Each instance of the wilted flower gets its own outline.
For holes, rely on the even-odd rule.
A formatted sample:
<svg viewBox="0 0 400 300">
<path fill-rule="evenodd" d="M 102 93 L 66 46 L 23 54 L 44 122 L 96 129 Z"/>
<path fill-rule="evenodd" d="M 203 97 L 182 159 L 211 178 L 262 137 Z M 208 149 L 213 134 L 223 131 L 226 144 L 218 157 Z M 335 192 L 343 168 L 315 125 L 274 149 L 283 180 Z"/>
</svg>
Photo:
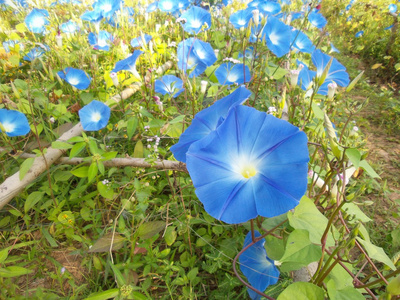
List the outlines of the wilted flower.
<svg viewBox="0 0 400 300">
<path fill-rule="evenodd" d="M 91 81 L 91 77 L 86 74 L 83 70 L 77 69 L 71 67 L 67 67 L 62 71 L 57 72 L 58 76 L 66 81 L 71 85 L 78 89 L 83 90 L 89 87 Z"/>
<path fill-rule="evenodd" d="M 309 158 L 306 134 L 288 122 L 246 106 L 236 105 L 230 109 L 225 120 L 219 120 L 220 125 L 213 131 L 203 138 L 191 144 L 186 154 L 186 164 L 195 188 L 195 192 L 207 212 L 216 219 L 233 224 L 245 222 L 258 216 L 273 217 L 284 213 L 297 206 L 307 187 L 307 175 Z"/>
<path fill-rule="evenodd" d="M 110 115 L 110 108 L 105 104 L 97 100 L 93 100 L 93 101 L 78 111 L 81 123 L 84 130 L 89 131 L 96 131 L 101 129 L 105 127 L 109 121 Z"/>
<path fill-rule="evenodd" d="M 264 246 L 265 240 L 264 238 L 251 246 L 240 255 L 239 259 L 241 271 L 246 277 L 251 286 L 262 292 L 270 285 L 276 284 L 279 278 L 280 272 L 276 267 L 273 260 L 268 257 Z M 247 247 L 252 241 L 251 231 L 246 236 L 243 248 Z M 261 299 L 261 296 L 252 290 L 248 289 L 249 296 L 253 299 Z M 262 235 L 256 230 L 253 235 L 257 238 Z"/>
<path fill-rule="evenodd" d="M 14 110 L 0 109 L 0 132 L 5 132 L 6 135 L 12 137 L 25 135 L 30 132 L 30 128 L 29 123 L 26 117 L 23 113 Z"/>
</svg>

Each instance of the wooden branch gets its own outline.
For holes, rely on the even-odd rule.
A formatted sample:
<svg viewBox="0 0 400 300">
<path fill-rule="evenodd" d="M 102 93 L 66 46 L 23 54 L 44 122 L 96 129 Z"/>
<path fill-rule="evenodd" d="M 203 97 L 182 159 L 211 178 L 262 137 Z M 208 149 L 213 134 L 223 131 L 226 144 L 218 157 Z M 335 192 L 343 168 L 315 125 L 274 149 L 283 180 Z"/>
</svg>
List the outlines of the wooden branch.
<svg viewBox="0 0 400 300">
<path fill-rule="evenodd" d="M 134 158 L 129 157 L 125 158 L 116 158 L 102 162 L 105 167 L 126 167 L 126 166 L 142 168 L 153 168 L 163 170 L 174 170 L 188 173 L 186 166 L 184 163 L 176 161 L 164 160 L 158 160 L 152 163 L 146 162 L 144 158 Z M 57 164 L 74 165 L 84 164 L 89 165 L 92 161 L 85 161 L 85 158 L 80 157 L 72 158 L 62 157 L 53 163 Z M 17 157 L 25 159 L 37 157 L 33 154 L 24 153 L 20 155 Z M 0 147 L 0 152 L 8 151 L 5 148 Z"/>
</svg>

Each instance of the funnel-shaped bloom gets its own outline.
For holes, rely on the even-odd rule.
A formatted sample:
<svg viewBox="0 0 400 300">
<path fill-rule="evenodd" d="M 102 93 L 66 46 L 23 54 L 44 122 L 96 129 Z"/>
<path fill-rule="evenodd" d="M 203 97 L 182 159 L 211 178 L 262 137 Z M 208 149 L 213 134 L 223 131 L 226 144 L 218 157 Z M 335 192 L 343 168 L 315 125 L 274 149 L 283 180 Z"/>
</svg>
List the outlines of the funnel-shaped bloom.
<svg viewBox="0 0 400 300">
<path fill-rule="evenodd" d="M 171 75 L 166 75 L 155 81 L 155 92 L 160 93 L 164 95 L 168 94 L 175 98 L 184 91 L 183 86 L 183 81 L 179 78 L 175 76 Z"/>
<path fill-rule="evenodd" d="M 395 4 L 390 4 L 389 7 L 389 12 L 394 14 L 395 12 L 396 14 L 397 9 L 397 5 Z"/>
<path fill-rule="evenodd" d="M 109 51 L 110 47 L 109 42 L 110 42 L 114 39 L 113 38 L 111 34 L 105 31 L 99 31 L 98 35 L 96 35 L 92 32 L 89 33 L 88 38 L 89 44 L 96 50 L 100 50 Z"/>
<path fill-rule="evenodd" d="M 30 128 L 29 123 L 26 117 L 23 113 L 14 110 L 0 109 L 0 132 L 5 132 L 9 137 L 20 136 L 25 135 L 30 132 Z"/>
<path fill-rule="evenodd" d="M 158 7 L 161 11 L 171 13 L 175 11 L 180 8 L 179 7 L 178 4 L 179 4 L 177 0 L 160 0 L 158 3 Z"/>
<path fill-rule="evenodd" d="M 192 6 L 189 10 L 185 11 L 181 16 L 181 18 L 186 20 L 186 23 L 183 24 L 184 31 L 185 31 L 192 34 L 198 34 L 203 27 L 203 26 L 207 26 L 206 30 L 210 29 L 211 25 L 211 14 L 207 11 L 206 10 L 196 6 Z"/>
<path fill-rule="evenodd" d="M 271 51 L 273 53 L 278 57 L 280 57 L 286 54 L 290 51 L 291 37 L 291 28 L 287 25 L 282 22 L 278 19 L 270 15 L 268 18 L 262 34 L 265 39 L 266 43 L 268 47 Z"/>
<path fill-rule="evenodd" d="M 95 11 L 87 11 L 81 15 L 81 19 L 87 21 L 95 23 L 99 23 L 103 18 L 103 14 L 102 16 L 101 11 L 93 10 Z"/>
<path fill-rule="evenodd" d="M 280 273 L 274 264 L 274 261 L 269 258 L 264 247 L 265 239 L 263 238 L 243 252 L 243 254 L 239 256 L 240 267 L 241 271 L 246 277 L 251 286 L 262 292 L 270 285 L 273 285 L 277 283 Z M 246 236 L 243 248 L 249 245 L 252 241 L 251 231 Z M 250 289 L 248 291 L 251 299 L 261 299 L 261 296 Z M 256 238 L 262 235 L 256 230 L 254 234 Z"/>
<path fill-rule="evenodd" d="M 319 13 L 313 12 L 312 12 L 308 15 L 308 19 L 311 24 L 315 27 L 321 29 L 327 24 L 327 21 L 323 15 Z"/>
<path fill-rule="evenodd" d="M 233 64 L 229 62 L 223 64 L 219 66 L 215 72 L 215 76 L 217 77 L 219 83 L 223 85 L 238 84 L 242 84 L 246 82 L 249 82 L 251 78 L 249 67 L 242 64 Z"/>
<path fill-rule="evenodd" d="M 27 55 L 22 58 L 27 61 L 32 61 L 36 59 L 37 58 L 41 57 L 46 51 L 44 48 L 40 47 L 36 47 L 32 49 L 27 53 Z"/>
<path fill-rule="evenodd" d="M 121 1 L 119 0 L 97 0 L 93 5 L 94 10 L 95 10 L 101 13 L 101 15 L 105 18 L 111 18 L 116 11 L 120 9 L 121 5 Z"/>
<path fill-rule="evenodd" d="M 220 123 L 224 120 L 230 108 L 241 104 L 247 100 L 252 93 L 243 86 L 241 86 L 229 95 L 217 101 L 212 105 L 196 114 L 191 124 L 180 137 L 179 142 L 170 148 L 176 159 L 182 162 L 186 162 L 186 154 L 191 144 L 204 138 L 217 128 Z"/>
<path fill-rule="evenodd" d="M 45 30 L 45 26 L 50 24 L 49 19 L 48 21 L 49 14 L 47 10 L 34 8 L 26 17 L 25 19 L 25 23 L 27 27 L 31 32 L 36 33 L 43 33 Z"/>
<path fill-rule="evenodd" d="M 245 50 L 245 55 L 244 55 L 247 61 L 252 61 L 254 58 L 254 47 L 251 46 L 249 47 Z M 241 52 L 239 52 L 238 57 L 239 60 L 243 58 L 243 53 Z M 258 55 L 257 56 L 258 58 Z"/>
<path fill-rule="evenodd" d="M 330 42 L 331 50 L 330 49 L 329 53 L 334 52 L 340 53 L 340 51 L 331 43 Z"/>
<path fill-rule="evenodd" d="M 256 0 L 258 3 L 257 8 L 260 12 L 261 13 L 265 15 L 275 15 L 277 14 L 281 11 L 281 7 L 279 3 L 273 1 L 263 0 Z"/>
<path fill-rule="evenodd" d="M 362 30 L 360 31 L 359 31 L 355 34 L 355 38 L 356 36 L 357 38 L 362 36 L 364 33 L 364 31 Z"/>
<path fill-rule="evenodd" d="M 311 83 L 312 84 L 314 79 L 316 75 L 316 72 L 311 70 L 309 70 L 307 66 L 303 64 L 303 67 L 300 72 L 298 78 L 298 84 L 302 89 L 306 91 L 312 87 Z"/>
<path fill-rule="evenodd" d="M 317 94 L 327 95 L 328 91 L 328 83 L 334 82 L 342 87 L 346 87 L 350 82 L 349 76 L 347 72 L 345 67 L 337 61 L 334 57 L 333 60 L 324 82 L 320 87 Z M 312 55 L 312 61 L 317 69 L 317 77 L 320 77 L 322 75 L 325 68 L 331 59 L 329 55 L 325 54 L 320 50 L 315 50 Z"/>
<path fill-rule="evenodd" d="M 195 192 L 207 212 L 216 219 L 232 224 L 245 222 L 258 216 L 272 217 L 285 213 L 298 205 L 300 199 L 304 194 L 307 188 L 307 175 L 309 158 L 306 134 L 288 122 L 246 106 L 238 105 L 230 109 L 226 118 L 217 128 L 204 138 L 192 144 L 186 154 L 186 164 L 195 188 Z"/>
<path fill-rule="evenodd" d="M 232 14 L 231 15 L 229 19 L 230 23 L 235 27 L 233 28 L 239 29 L 245 27 L 247 27 L 249 22 L 251 19 L 253 15 L 252 13 L 252 9 L 243 9 L 245 10 L 240 10 Z"/>
<path fill-rule="evenodd" d="M 62 71 L 57 72 L 58 76 L 66 81 L 71 85 L 78 89 L 82 90 L 88 88 L 88 85 L 89 87 L 91 81 L 91 77 L 86 74 L 83 70 L 77 69 L 71 67 L 67 67 Z"/>
<path fill-rule="evenodd" d="M 152 39 L 152 36 L 147 34 L 144 34 L 143 37 L 144 37 L 144 41 L 143 42 L 142 36 L 140 36 L 136 38 L 132 39 L 130 43 L 132 47 L 143 47 L 144 44 L 148 44 Z"/>
<path fill-rule="evenodd" d="M 199 40 L 195 38 L 190 38 L 179 42 L 177 51 L 178 59 L 178 68 L 185 71 L 189 70 L 194 68 L 189 75 L 190 78 L 197 76 L 204 72 L 208 66 L 211 66 L 217 59 L 213 50 L 210 44 Z"/>
<path fill-rule="evenodd" d="M 101 129 L 105 127 L 108 123 L 110 116 L 110 108 L 105 104 L 97 100 L 93 100 L 93 101 L 78 111 L 81 123 L 84 130 L 89 131 L 96 131 Z"/>
<path fill-rule="evenodd" d="M 297 49 L 302 52 L 308 53 L 312 54 L 315 49 L 315 47 L 311 41 L 307 36 L 307 35 L 300 31 L 296 29 L 297 30 L 292 31 L 292 41 L 293 47 Z"/>
<path fill-rule="evenodd" d="M 113 73 L 113 72 L 116 73 L 119 71 L 124 70 L 131 72 L 135 77 L 140 78 L 140 76 L 137 71 L 136 68 L 136 63 L 137 59 L 143 52 L 139 50 L 135 50 L 132 55 L 125 59 L 117 62 L 114 69 L 110 72 Z"/>
<path fill-rule="evenodd" d="M 77 23 L 71 20 L 70 20 L 67 22 L 63 23 L 60 27 L 61 31 L 65 33 L 72 34 L 79 30 L 79 27 Z"/>
</svg>

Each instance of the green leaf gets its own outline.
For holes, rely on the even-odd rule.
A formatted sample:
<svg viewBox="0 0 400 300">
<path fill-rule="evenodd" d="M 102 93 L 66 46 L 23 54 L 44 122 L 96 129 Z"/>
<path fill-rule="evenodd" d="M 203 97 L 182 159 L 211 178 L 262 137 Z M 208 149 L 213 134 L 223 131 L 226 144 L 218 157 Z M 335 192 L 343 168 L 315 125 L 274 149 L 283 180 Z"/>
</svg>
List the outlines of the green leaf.
<svg viewBox="0 0 400 300">
<path fill-rule="evenodd" d="M 198 267 L 194 268 L 190 271 L 188 272 L 187 276 L 190 281 L 192 281 L 196 279 L 198 272 L 198 268 L 196 268 Z"/>
<path fill-rule="evenodd" d="M 321 239 L 326 227 L 328 223 L 328 219 L 318 210 L 313 202 L 307 196 L 303 196 L 298 206 L 294 210 L 294 212 L 288 212 L 288 216 L 289 222 L 292 227 L 296 229 L 303 229 L 308 231 L 310 235 L 309 236 L 311 242 L 317 244 L 321 244 Z M 327 246 L 330 247 L 335 245 L 335 243 L 330 230 L 329 230 L 327 237 Z"/>
<path fill-rule="evenodd" d="M 178 138 L 182 134 L 183 128 L 182 124 L 178 123 L 177 124 L 173 124 L 169 125 L 165 133 L 167 135 L 170 137 L 174 138 Z"/>
<path fill-rule="evenodd" d="M 44 192 L 34 192 L 29 195 L 28 196 L 26 200 L 24 206 L 24 210 L 26 214 L 32 207 L 33 207 L 43 198 Z"/>
<path fill-rule="evenodd" d="M 52 142 L 52 145 L 51 143 L 52 148 L 57 149 L 70 149 L 74 146 L 66 142 L 58 141 L 54 141 L 56 142 Z"/>
<path fill-rule="evenodd" d="M 86 298 L 83 300 L 104 300 L 114 298 L 118 296 L 119 294 L 119 289 L 117 288 L 113 288 L 115 289 L 112 289 L 105 291 L 93 293 L 91 294 Z"/>
<path fill-rule="evenodd" d="M 372 220 L 366 215 L 362 212 L 362 211 L 356 204 L 352 203 L 347 203 L 345 204 L 344 204 L 342 209 L 348 214 L 351 215 L 355 216 L 356 219 L 362 222 L 368 222 Z"/>
<path fill-rule="evenodd" d="M 375 178 L 380 178 L 380 177 L 369 164 L 366 160 L 362 160 L 359 164 L 359 166 L 365 170 L 370 177 Z"/>
<path fill-rule="evenodd" d="M 97 188 L 101 196 L 107 199 L 113 199 L 114 193 L 113 189 L 107 185 L 103 184 L 100 180 L 97 184 Z"/>
<path fill-rule="evenodd" d="M 138 119 L 135 117 L 130 117 L 127 123 L 127 131 L 128 139 L 131 139 L 137 128 L 138 123 Z"/>
<path fill-rule="evenodd" d="M 19 179 L 22 180 L 33 164 L 35 160 L 35 158 L 28 158 L 21 164 L 19 172 Z"/>
<path fill-rule="evenodd" d="M 80 167 L 70 171 L 73 175 L 77 177 L 82 178 L 88 177 L 88 173 L 89 167 L 87 166 L 84 166 Z"/>
<path fill-rule="evenodd" d="M 295 282 L 287 287 L 279 296 L 276 300 L 294 300 L 292 299 L 301 300 L 324 300 L 324 293 L 323 289 L 311 283 L 305 282 Z"/>
<path fill-rule="evenodd" d="M 371 258 L 383 263 L 390 267 L 392 270 L 396 270 L 395 266 L 391 260 L 381 247 L 376 246 L 369 242 L 357 237 L 357 241 L 363 246 L 367 253 L 370 257 Z"/>
<path fill-rule="evenodd" d="M 122 236 L 118 233 L 114 233 L 110 232 L 98 239 L 88 251 L 88 253 L 101 252 L 109 252 L 112 246 L 112 250 L 117 250 L 122 248 L 126 238 Z"/>
<path fill-rule="evenodd" d="M 314 102 L 312 104 L 312 110 L 314 114 L 318 119 L 323 120 L 324 120 L 324 113 L 318 105 Z"/>
<path fill-rule="evenodd" d="M 58 247 L 58 244 L 57 243 L 45 227 L 42 227 L 41 230 L 43 235 L 46 239 L 50 245 L 51 247 L 56 248 Z"/>
<path fill-rule="evenodd" d="M 347 92 L 351 91 L 360 79 L 362 76 L 364 72 L 363 70 L 348 86 L 346 89 L 346 93 Z"/>
<path fill-rule="evenodd" d="M 398 276 L 390 281 L 386 288 L 388 293 L 392 295 L 400 295 L 400 275 L 398 275 Z"/>
<path fill-rule="evenodd" d="M 26 32 L 27 28 L 25 24 L 26 23 L 20 23 L 15 26 L 15 27 L 18 32 L 22 33 Z"/>
<path fill-rule="evenodd" d="M 88 181 L 91 182 L 96 176 L 98 172 L 98 169 L 97 162 L 93 161 L 89 167 L 88 172 Z"/>
<path fill-rule="evenodd" d="M 216 76 L 215 75 L 215 70 L 220 66 L 214 66 L 216 65 L 208 67 L 205 71 L 205 73 L 211 82 L 216 83 L 218 83 L 218 80 Z"/>
<path fill-rule="evenodd" d="M 64 182 L 64 181 L 68 181 L 73 175 L 69 171 L 65 171 L 57 170 L 53 175 L 55 181 Z"/>
<path fill-rule="evenodd" d="M 175 241 L 177 237 L 177 233 L 174 226 L 170 226 L 166 229 L 165 233 L 164 238 L 168 246 L 171 246 Z"/>
<path fill-rule="evenodd" d="M 356 169 L 360 166 L 359 165 L 361 158 L 361 154 L 358 150 L 353 148 L 349 148 L 348 150 L 347 148 L 345 153 L 346 155 L 349 159 L 353 165 Z"/>
<path fill-rule="evenodd" d="M 286 272 L 299 269 L 307 265 L 312 262 L 317 261 L 321 258 L 322 254 L 321 247 L 316 245 L 312 244 L 309 238 L 309 231 L 301 229 L 296 229 L 289 235 L 287 243 L 285 252 L 283 256 L 280 260 L 282 262 L 281 271 Z"/>
<path fill-rule="evenodd" d="M 136 144 L 134 150 L 133 157 L 136 158 L 143 158 L 144 156 L 144 149 L 143 144 L 141 140 L 139 140 Z"/>
<path fill-rule="evenodd" d="M 70 152 L 69 157 L 72 158 L 76 156 L 86 147 L 86 143 L 84 142 L 79 142 L 75 144 L 74 143 L 73 147 L 72 147 Z"/>
<path fill-rule="evenodd" d="M 0 268 L 0 277 L 10 278 L 12 277 L 16 277 L 32 273 L 34 271 L 18 266 L 11 266 L 4 268 Z"/>
<path fill-rule="evenodd" d="M 140 225 L 137 231 L 137 235 L 143 239 L 148 239 L 152 237 L 158 233 L 165 228 L 165 222 L 161 221 L 150 221 L 152 222 L 147 222 Z"/>
<path fill-rule="evenodd" d="M 362 300 L 366 299 L 364 297 L 358 290 L 351 286 L 348 286 L 342 289 L 337 289 L 336 285 L 334 280 L 330 280 L 327 284 L 327 288 L 329 297 L 330 300 Z"/>
<path fill-rule="evenodd" d="M 0 251 L 0 264 L 4 262 L 7 258 L 8 257 L 8 253 L 9 249 L 7 248 Z"/>
<path fill-rule="evenodd" d="M 111 268 L 112 269 L 114 274 L 117 281 L 118 286 L 121 286 L 126 285 L 126 281 L 121 272 L 114 264 L 110 264 Z"/>
</svg>

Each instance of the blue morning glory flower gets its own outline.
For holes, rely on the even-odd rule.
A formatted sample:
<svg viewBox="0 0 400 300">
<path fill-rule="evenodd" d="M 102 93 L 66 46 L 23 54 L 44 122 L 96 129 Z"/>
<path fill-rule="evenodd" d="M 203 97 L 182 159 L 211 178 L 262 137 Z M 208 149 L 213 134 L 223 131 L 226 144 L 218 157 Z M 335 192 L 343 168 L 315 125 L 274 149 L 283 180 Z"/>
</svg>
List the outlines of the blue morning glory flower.
<svg viewBox="0 0 400 300">
<path fill-rule="evenodd" d="M 37 33 L 43 33 L 45 30 L 45 26 L 50 24 L 49 19 L 48 21 L 49 15 L 49 14 L 47 10 L 34 8 L 26 17 L 25 19 L 25 23 L 30 32 Z"/>
<path fill-rule="evenodd" d="M 308 53 L 312 54 L 315 49 L 315 47 L 309 38 L 303 32 L 296 29 L 292 32 L 292 40 L 291 44 L 294 45 L 292 46 L 302 52 Z"/>
<path fill-rule="evenodd" d="M 356 36 L 357 38 L 362 36 L 364 33 L 364 31 L 362 30 L 360 31 L 359 31 L 355 34 L 355 38 Z"/>
<path fill-rule="evenodd" d="M 192 34 L 198 34 L 200 31 L 204 26 L 206 23 L 207 27 L 205 30 L 206 30 L 210 29 L 211 25 L 211 14 L 207 11 L 206 10 L 196 6 L 192 6 L 189 10 L 185 11 L 181 16 L 181 18 L 186 20 L 186 22 L 182 25 L 184 30 L 185 31 Z"/>
<path fill-rule="evenodd" d="M 384 30 L 388 30 L 392 28 L 394 25 L 395 24 L 393 24 L 389 26 L 384 28 Z"/>
<path fill-rule="evenodd" d="M 0 132 L 5 132 L 7 136 L 13 137 L 16 136 L 20 136 L 25 135 L 30 132 L 30 128 L 29 123 L 26 117 L 23 113 L 14 110 L 0 109 Z"/>
<path fill-rule="evenodd" d="M 281 57 L 286 54 L 290 51 L 291 37 L 291 28 L 287 25 L 282 22 L 278 19 L 272 16 L 267 17 L 267 22 L 263 30 L 262 35 L 265 40 L 268 47 L 277 57 Z"/>
<path fill-rule="evenodd" d="M 17 44 L 19 44 L 19 41 L 17 40 L 7 40 L 9 41 L 4 41 L 2 44 L 4 49 L 6 53 L 8 53 L 12 50 L 10 49 L 14 49 Z"/>
<path fill-rule="evenodd" d="M 350 4 L 348 5 L 347 5 L 345 9 L 346 11 L 350 10 L 350 9 L 352 5 Z"/>
<path fill-rule="evenodd" d="M 278 14 L 281 10 L 281 7 L 279 3 L 271 1 L 261 0 L 255 0 L 258 2 L 257 7 L 257 8 L 260 12 L 261 13 L 265 15 L 274 15 Z"/>
<path fill-rule="evenodd" d="M 192 144 L 186 154 L 186 165 L 195 188 L 195 192 L 207 212 L 216 219 L 232 224 L 245 222 L 258 216 L 272 217 L 285 213 L 298 205 L 300 199 L 304 194 L 307 188 L 307 177 L 309 156 L 308 151 L 306 134 L 288 122 L 246 106 L 238 105 L 230 109 L 226 118 L 217 128 L 204 138 Z"/>
<path fill-rule="evenodd" d="M 221 65 L 217 68 L 215 72 L 215 76 L 217 77 L 218 81 L 221 85 L 242 84 L 246 82 L 249 82 L 251 78 L 249 67 L 242 64 L 233 64 L 230 62 Z"/>
<path fill-rule="evenodd" d="M 178 5 L 178 1 L 174 0 L 160 0 L 158 3 L 158 7 L 160 10 L 161 11 L 171 13 L 179 9 Z"/>
<path fill-rule="evenodd" d="M 217 59 L 212 48 L 210 44 L 199 40 L 195 38 L 190 38 L 180 42 L 177 49 L 178 63 L 178 69 L 186 71 L 194 68 L 189 75 L 190 78 L 194 77 L 199 75 L 205 71 L 207 67 L 211 66 Z"/>
<path fill-rule="evenodd" d="M 62 24 L 61 24 L 60 28 L 62 32 L 70 34 L 76 33 L 75 32 L 80 29 L 79 28 L 77 23 L 71 20 L 69 20 L 69 21 Z"/>
<path fill-rule="evenodd" d="M 291 20 L 293 21 L 297 19 L 300 19 L 304 17 L 304 13 L 302 12 L 292 12 L 291 15 L 292 19 Z"/>
<path fill-rule="evenodd" d="M 244 274 L 251 286 L 262 292 L 264 292 L 268 286 L 276 284 L 279 278 L 280 272 L 276 267 L 273 260 L 268 257 L 264 245 L 266 240 L 263 238 L 247 249 L 239 256 L 240 268 L 243 274 Z M 251 231 L 246 236 L 243 248 L 247 247 L 252 241 Z M 258 299 L 262 297 L 252 290 L 248 289 L 249 296 L 254 300 Z M 254 236 L 258 239 L 261 235 L 258 231 L 254 231 Z"/>
<path fill-rule="evenodd" d="M 351 14 L 346 20 L 346 22 L 350 22 L 352 20 L 353 16 Z"/>
<path fill-rule="evenodd" d="M 108 123 L 110 116 L 110 108 L 105 104 L 97 100 L 93 100 L 92 102 L 82 108 L 78 112 L 82 126 L 85 131 L 96 131 L 101 129 L 105 127 Z"/>
<path fill-rule="evenodd" d="M 311 87 L 310 84 L 312 84 L 317 72 L 310 70 L 309 69 L 306 65 L 302 64 L 303 67 L 302 68 L 299 73 L 298 81 L 298 85 L 304 90 L 306 91 Z"/>
<path fill-rule="evenodd" d="M 178 4 L 178 8 L 179 10 L 183 10 L 185 9 L 191 4 L 189 0 L 177 0 Z"/>
<path fill-rule="evenodd" d="M 95 10 L 93 11 L 87 11 L 81 15 L 81 18 L 82 20 L 91 22 L 96 23 L 100 22 L 103 18 L 101 11 L 97 11 Z"/>
<path fill-rule="evenodd" d="M 155 82 L 155 92 L 160 93 L 164 95 L 168 94 L 175 98 L 184 91 L 183 86 L 183 81 L 179 78 L 175 76 L 171 75 L 165 75 L 159 79 L 158 78 Z"/>
<path fill-rule="evenodd" d="M 91 81 L 91 77 L 86 74 L 83 70 L 77 69 L 71 67 L 67 67 L 62 71 L 57 72 L 58 76 L 66 81 L 71 85 L 80 90 L 83 90 L 89 87 Z"/>
<path fill-rule="evenodd" d="M 138 37 L 133 39 L 132 39 L 130 43 L 132 47 L 143 47 L 143 40 L 141 36 Z M 152 37 L 151 35 L 145 34 L 144 35 L 144 40 L 145 44 L 147 44 L 151 41 Z"/>
<path fill-rule="evenodd" d="M 158 1 L 156 1 L 148 5 L 147 9 L 146 10 L 147 14 L 148 13 L 155 11 L 158 7 Z"/>
<path fill-rule="evenodd" d="M 136 68 L 136 63 L 137 59 L 143 52 L 144 51 L 136 50 L 135 50 L 132 55 L 125 59 L 117 62 L 114 69 L 110 72 L 112 73 L 116 73 L 122 70 L 125 70 L 131 72 L 135 77 L 140 78 L 140 76 L 137 71 Z"/>
<path fill-rule="evenodd" d="M 340 53 L 340 52 L 331 42 L 330 44 L 331 48 L 330 52 L 335 52 Z"/>
<path fill-rule="evenodd" d="M 350 82 L 349 76 L 344 66 L 338 62 L 334 57 L 332 63 L 325 80 L 323 84 L 318 88 L 318 94 L 327 95 L 328 91 L 328 84 L 333 81 L 342 87 L 346 87 Z M 316 50 L 312 55 L 312 61 L 315 66 L 317 70 L 317 77 L 320 77 L 331 58 L 329 55 L 325 54 L 320 50 Z"/>
<path fill-rule="evenodd" d="M 101 13 L 101 15 L 105 18 L 111 18 L 114 13 L 118 10 L 120 9 L 121 5 L 122 2 L 119 0 L 97 0 L 93 5 L 94 10 L 95 10 Z"/>
<path fill-rule="evenodd" d="M 111 34 L 105 31 L 102 30 L 96 35 L 92 32 L 89 33 L 88 38 L 89 44 L 96 50 L 100 50 L 109 51 L 110 47 L 109 42 L 110 42 L 114 39 L 113 38 Z"/>
<path fill-rule="evenodd" d="M 209 107 L 204 109 L 195 115 L 191 125 L 183 132 L 179 139 L 179 142 L 170 148 L 176 159 L 182 162 L 186 162 L 186 154 L 191 144 L 205 137 L 218 127 L 218 126 L 225 118 L 230 108 L 243 103 L 251 96 L 251 92 L 242 85 L 229 95 L 217 101 Z"/>
<path fill-rule="evenodd" d="M 251 19 L 253 15 L 252 14 L 252 10 L 250 9 L 246 9 L 242 10 L 239 10 L 231 15 L 229 19 L 230 23 L 235 27 L 233 28 L 239 29 L 245 27 L 247 27 L 249 22 Z"/>
<path fill-rule="evenodd" d="M 42 57 L 41 56 L 47 51 L 41 47 L 36 47 L 32 49 L 27 53 L 27 55 L 23 57 L 24 60 L 33 62 L 36 58 Z"/>
<path fill-rule="evenodd" d="M 246 59 L 246 60 L 251 61 L 253 60 L 254 56 L 254 47 L 251 46 L 249 47 L 245 50 L 245 55 L 244 55 Z M 243 53 L 241 52 L 240 51 L 238 55 L 238 59 L 239 59 L 243 58 Z"/>
<path fill-rule="evenodd" d="M 308 19 L 311 24 L 315 27 L 321 29 L 327 24 L 327 21 L 323 15 L 319 13 L 312 12 L 308 15 Z"/>
<path fill-rule="evenodd" d="M 397 9 L 397 5 L 395 4 L 390 4 L 389 7 L 389 12 L 394 14 L 395 12 L 396 14 Z"/>
</svg>

